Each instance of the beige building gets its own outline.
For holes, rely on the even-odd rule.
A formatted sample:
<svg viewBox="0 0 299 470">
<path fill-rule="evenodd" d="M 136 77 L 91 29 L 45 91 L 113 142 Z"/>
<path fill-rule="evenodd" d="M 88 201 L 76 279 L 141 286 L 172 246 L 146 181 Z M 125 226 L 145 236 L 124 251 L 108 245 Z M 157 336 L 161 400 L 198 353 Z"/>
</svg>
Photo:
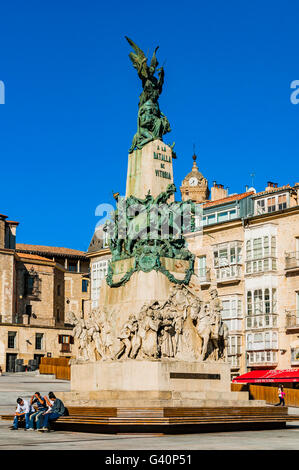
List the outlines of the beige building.
<svg viewBox="0 0 299 470">
<path fill-rule="evenodd" d="M 203 211 L 202 220 L 198 220 L 195 232 L 185 235 L 190 249 L 196 256 L 195 273 L 201 286 L 201 296 L 205 299 L 211 286 L 216 287 L 223 304 L 222 316 L 229 329 L 228 351 L 233 377 L 254 369 L 285 369 L 299 366 L 299 184 L 280 187 L 276 184 L 269 182 L 264 192 L 257 193 L 254 188 L 248 188 L 244 193 L 230 195 L 223 185 L 214 182 L 209 192 L 207 181 L 198 170 L 195 156 L 192 170 L 182 182 L 181 191 L 183 200 L 191 199 L 202 206 Z M 107 272 L 110 252 L 100 231 L 95 233 L 86 256 L 90 259 L 91 287 L 91 306 L 95 309 L 98 305 L 99 293 Z"/>
<path fill-rule="evenodd" d="M 224 307 L 222 315 L 229 329 L 229 358 L 232 368 L 232 377 L 256 369 L 285 369 L 299 366 L 299 196 L 299 184 L 280 187 L 276 184 L 269 182 L 264 192 L 257 193 L 252 187 L 246 193 L 217 198 L 203 204 L 203 219 L 196 232 L 186 235 L 190 249 L 196 256 L 195 272 L 200 280 L 203 298 L 209 286 L 216 286 Z M 214 184 L 216 191 L 224 187 Z"/>
<path fill-rule="evenodd" d="M 16 244 L 16 232 L 17 222 L 8 221 L 6 216 L 0 214 L 0 366 L 3 370 L 12 371 L 21 370 L 33 360 L 39 362 L 41 357 L 71 357 L 76 355 L 76 346 L 73 340 L 72 331 L 73 327 L 68 323 L 68 314 L 72 311 L 78 317 L 82 317 L 89 302 L 89 261 L 83 252 L 66 248 L 20 244 Z"/>
</svg>

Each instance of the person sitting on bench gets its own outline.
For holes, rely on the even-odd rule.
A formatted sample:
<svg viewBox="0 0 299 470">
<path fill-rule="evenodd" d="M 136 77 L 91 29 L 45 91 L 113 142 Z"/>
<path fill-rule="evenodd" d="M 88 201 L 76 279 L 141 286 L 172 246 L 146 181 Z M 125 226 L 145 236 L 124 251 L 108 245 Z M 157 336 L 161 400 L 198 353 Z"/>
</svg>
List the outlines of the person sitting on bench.
<svg viewBox="0 0 299 470">
<path fill-rule="evenodd" d="M 29 425 L 28 429 L 30 430 L 34 430 L 34 422 L 37 422 L 38 417 L 44 413 L 47 409 L 47 404 L 45 399 L 41 396 L 39 392 L 35 392 L 35 394 L 31 397 L 30 404 L 34 406 L 35 408 L 35 412 L 30 415 L 29 418 Z"/>
<path fill-rule="evenodd" d="M 56 398 L 55 394 L 51 391 L 49 394 L 49 399 L 54 402 L 53 406 L 52 406 L 51 410 L 48 411 L 39 416 L 38 420 L 37 421 L 37 430 L 40 431 L 48 431 L 49 421 L 56 421 L 57 419 L 65 414 L 65 407 L 63 403 L 60 399 Z"/>
<path fill-rule="evenodd" d="M 50 398 L 45 395 L 44 398 L 46 402 L 48 409 L 47 407 L 47 411 L 50 411 L 51 410 L 53 405 L 54 405 L 54 401 L 50 399 Z M 54 392 L 49 392 L 48 396 L 49 395 L 52 395 L 53 393 Z"/>
<path fill-rule="evenodd" d="M 22 417 L 26 418 L 25 419 L 25 429 L 26 431 L 29 427 L 29 417 L 32 412 L 32 408 L 28 400 L 23 400 L 22 398 L 18 398 L 17 401 L 17 406 L 13 423 L 13 425 L 10 430 L 16 430 L 18 429 L 19 419 Z"/>
</svg>

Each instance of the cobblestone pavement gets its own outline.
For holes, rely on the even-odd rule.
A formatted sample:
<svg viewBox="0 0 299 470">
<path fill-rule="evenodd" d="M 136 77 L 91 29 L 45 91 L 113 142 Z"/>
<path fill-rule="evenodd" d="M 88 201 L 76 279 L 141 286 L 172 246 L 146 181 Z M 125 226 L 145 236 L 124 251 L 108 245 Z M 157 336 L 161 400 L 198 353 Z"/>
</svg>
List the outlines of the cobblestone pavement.
<svg viewBox="0 0 299 470">
<path fill-rule="evenodd" d="M 0 421 L 0 451 L 5 450 L 165 450 L 264 450 L 298 450 L 299 434 L 299 423 L 288 423 L 287 429 L 266 431 L 247 431 L 178 435 L 173 436 L 119 435 L 113 435 L 86 433 L 78 433 L 62 431 L 40 433 L 22 430 L 14 431 L 9 430 L 10 424 L 6 421 Z"/>
<path fill-rule="evenodd" d="M 229 450 L 299 450 L 299 422 L 289 422 L 286 429 L 277 430 L 222 432 L 167 436 L 143 435 L 114 435 L 87 433 L 80 433 L 61 431 L 43 433 L 26 431 L 22 429 L 15 431 L 10 431 L 11 422 L 0 420 L 0 451 L 7 450 L 115 450 Z M 26 373 L 28 374 L 8 374 L 0 376 L 0 414 L 13 414 L 16 405 L 15 401 L 18 396 L 29 397 L 36 391 L 46 393 L 51 390 L 56 391 L 69 391 L 69 382 Z"/>
</svg>

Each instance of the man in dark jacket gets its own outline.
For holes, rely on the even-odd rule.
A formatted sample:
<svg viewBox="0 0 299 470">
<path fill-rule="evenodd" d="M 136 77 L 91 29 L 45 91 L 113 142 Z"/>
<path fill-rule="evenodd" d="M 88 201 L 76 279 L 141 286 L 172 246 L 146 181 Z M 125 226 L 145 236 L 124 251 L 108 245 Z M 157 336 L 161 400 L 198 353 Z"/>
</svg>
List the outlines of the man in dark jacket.
<svg viewBox="0 0 299 470">
<path fill-rule="evenodd" d="M 54 421 L 58 419 L 59 417 L 64 415 L 66 410 L 64 405 L 62 401 L 60 399 L 56 398 L 55 394 L 53 392 L 49 392 L 49 399 L 54 402 L 54 403 L 51 409 L 40 416 L 39 417 L 36 424 L 37 426 L 37 430 L 40 431 L 48 431 L 49 421 Z M 41 426 L 42 423 L 42 428 Z"/>
</svg>

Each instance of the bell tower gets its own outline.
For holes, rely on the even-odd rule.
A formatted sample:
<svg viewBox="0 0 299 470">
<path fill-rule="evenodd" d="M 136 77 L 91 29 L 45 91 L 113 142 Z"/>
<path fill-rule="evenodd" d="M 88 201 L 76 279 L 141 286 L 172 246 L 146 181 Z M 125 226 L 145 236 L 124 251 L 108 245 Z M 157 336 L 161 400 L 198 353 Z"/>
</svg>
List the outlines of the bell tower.
<svg viewBox="0 0 299 470">
<path fill-rule="evenodd" d="M 199 172 L 198 167 L 196 161 L 197 157 L 194 152 L 193 159 L 193 164 L 191 172 L 187 174 L 187 175 L 184 179 L 180 188 L 181 193 L 182 197 L 182 201 L 191 200 L 195 203 L 202 203 L 208 200 L 209 196 L 209 192 L 208 183 L 207 179 Z"/>
</svg>

